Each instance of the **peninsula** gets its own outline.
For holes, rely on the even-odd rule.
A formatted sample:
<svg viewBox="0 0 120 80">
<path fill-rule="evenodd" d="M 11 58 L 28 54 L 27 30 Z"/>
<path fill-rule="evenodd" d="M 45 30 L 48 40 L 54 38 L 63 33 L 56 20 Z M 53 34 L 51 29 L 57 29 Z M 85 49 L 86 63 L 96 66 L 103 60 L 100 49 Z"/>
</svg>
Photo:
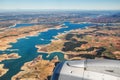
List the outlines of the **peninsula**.
<svg viewBox="0 0 120 80">
<path fill-rule="evenodd" d="M 73 59 L 90 58 L 94 59 L 95 58 L 107 58 L 116 59 L 120 59 L 120 35 L 119 30 L 120 32 L 120 26 L 94 26 L 92 27 L 92 26 L 90 27 L 85 29 L 81 29 L 73 30 L 69 32 L 64 34 L 60 34 L 55 37 L 58 40 L 52 40 L 52 42 L 50 44 L 46 45 L 37 45 L 36 47 L 38 48 L 38 52 L 45 52 L 51 54 L 49 53 L 56 52 L 60 52 L 64 53 L 65 56 L 66 54 L 66 59 L 69 60 Z"/>
<path fill-rule="evenodd" d="M 51 61 L 45 60 L 42 59 L 42 56 L 38 56 L 38 57 L 31 61 L 24 64 L 21 69 L 22 71 L 19 72 L 19 73 L 12 77 L 12 80 L 27 80 L 25 79 L 34 80 L 48 80 L 48 77 L 49 79 L 51 75 L 52 75 L 54 67 L 55 67 L 55 63 L 58 62 L 58 58 L 56 57 L 52 60 Z"/>
</svg>

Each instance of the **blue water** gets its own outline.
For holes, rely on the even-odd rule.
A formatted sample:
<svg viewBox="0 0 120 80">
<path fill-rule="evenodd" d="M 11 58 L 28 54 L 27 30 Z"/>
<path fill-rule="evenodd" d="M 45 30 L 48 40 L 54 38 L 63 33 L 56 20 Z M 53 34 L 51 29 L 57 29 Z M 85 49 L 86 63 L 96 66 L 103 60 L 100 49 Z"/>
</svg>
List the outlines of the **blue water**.
<svg viewBox="0 0 120 80">
<path fill-rule="evenodd" d="M 13 27 L 17 28 L 20 27 L 32 26 L 35 24 L 22 23 L 23 24 L 15 24 L 17 25 Z"/>
<path fill-rule="evenodd" d="M 4 76 L 0 77 L 0 80 L 11 80 L 11 77 L 18 73 L 19 72 L 21 67 L 22 67 L 24 63 L 32 60 L 38 56 L 38 55 L 42 55 L 42 58 L 45 60 L 51 60 L 56 56 L 58 56 L 58 58 L 60 61 L 64 61 L 65 60 L 64 58 L 64 54 L 60 52 L 56 52 L 49 54 L 51 55 L 44 53 L 38 53 L 37 51 L 37 47 L 36 49 L 35 45 L 42 44 L 42 45 L 45 44 L 49 44 L 54 37 L 55 36 L 59 33 L 64 33 L 65 31 L 69 31 L 75 29 L 81 28 L 85 28 L 86 26 L 90 26 L 93 24 L 74 24 L 67 22 L 65 22 L 65 26 L 69 26 L 68 27 L 59 29 L 58 31 L 58 29 L 54 29 L 46 31 L 47 32 L 42 32 L 37 36 L 29 37 L 26 39 L 27 38 L 20 39 L 15 43 L 11 43 L 12 47 L 8 49 L 20 49 L 17 51 L 1 51 L 0 54 L 5 53 L 9 54 L 13 52 L 18 53 L 21 57 L 22 58 L 11 60 L 6 60 L 2 62 L 1 63 L 5 64 L 5 68 L 8 68 L 9 70 Z M 22 27 L 22 26 L 23 25 L 19 26 Z"/>
</svg>

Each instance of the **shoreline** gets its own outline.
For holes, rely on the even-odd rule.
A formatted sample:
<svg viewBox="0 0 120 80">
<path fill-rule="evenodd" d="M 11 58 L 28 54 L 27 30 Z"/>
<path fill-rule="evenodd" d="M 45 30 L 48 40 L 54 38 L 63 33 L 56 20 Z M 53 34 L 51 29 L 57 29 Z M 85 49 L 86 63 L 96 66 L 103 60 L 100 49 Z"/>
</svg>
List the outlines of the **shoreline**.
<svg viewBox="0 0 120 80">
<path fill-rule="evenodd" d="M 4 61 L 4 60 L 17 59 L 21 57 L 22 56 L 20 56 L 16 53 L 13 53 L 9 54 L 0 54 L 0 62 Z M 4 68 L 4 64 L 0 64 L 0 77 L 1 77 L 9 71 L 9 69 Z"/>
<path fill-rule="evenodd" d="M 67 31 L 63 33 L 57 33 L 59 34 L 53 37 L 55 38 L 51 40 L 51 43 L 44 45 L 36 45 L 35 47 L 37 48 L 37 52 L 45 53 L 50 55 L 52 53 L 56 52 L 60 52 L 64 54 L 64 59 L 70 60 L 72 60 L 68 58 L 68 55 L 72 53 L 70 52 L 65 52 L 59 49 L 58 50 L 50 51 L 46 51 L 42 50 L 44 51 L 40 50 L 43 48 L 44 50 L 44 46 L 46 49 L 47 47 L 52 45 L 52 43 L 57 42 L 58 44 L 59 40 L 61 42 L 66 42 L 66 40 L 63 40 L 58 37 L 64 36 L 69 33 L 72 32 L 80 30 L 83 30 L 81 29 L 75 29 L 77 30 L 73 30 Z M 82 59 L 81 57 L 80 59 Z M 81 53 L 80 52 L 80 54 L 81 54 Z M 77 59 L 78 59 L 78 58 L 77 57 Z"/>
<path fill-rule="evenodd" d="M 58 26 L 55 26 L 55 28 L 51 28 L 42 26 L 41 27 L 44 29 L 38 28 L 41 26 L 33 26 L 30 27 L 29 28 L 36 27 L 36 30 L 35 31 L 31 31 L 26 34 L 26 33 L 21 34 L 16 36 L 11 36 L 0 39 L 0 42 L 2 42 L 0 45 L 0 50 L 3 51 L 13 46 L 9 44 L 11 43 L 15 43 L 20 39 L 29 37 L 34 36 L 38 36 L 41 32 L 45 32 L 52 29 L 60 29 L 64 27 L 61 27 L 61 25 Z M 19 29 L 24 30 L 24 28 L 26 28 L 25 29 L 29 27 L 22 27 L 22 28 Z M 19 31 L 17 27 L 17 29 L 15 28 L 11 30 L 18 30 Z M 31 30 L 32 30 L 32 29 L 31 28 Z"/>
</svg>

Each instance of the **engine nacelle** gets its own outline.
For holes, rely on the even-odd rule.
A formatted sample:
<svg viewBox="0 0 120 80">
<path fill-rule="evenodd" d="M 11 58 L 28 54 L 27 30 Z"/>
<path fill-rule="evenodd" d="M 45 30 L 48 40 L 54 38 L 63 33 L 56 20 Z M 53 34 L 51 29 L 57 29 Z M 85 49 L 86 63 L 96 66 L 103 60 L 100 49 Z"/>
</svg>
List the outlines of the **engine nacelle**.
<svg viewBox="0 0 120 80">
<path fill-rule="evenodd" d="M 53 75 L 51 79 L 52 80 L 120 80 L 120 61 L 118 60 L 111 60 L 103 59 L 99 60 L 87 59 L 88 60 L 84 60 L 68 61 L 60 62 L 56 67 L 53 73 Z"/>
</svg>

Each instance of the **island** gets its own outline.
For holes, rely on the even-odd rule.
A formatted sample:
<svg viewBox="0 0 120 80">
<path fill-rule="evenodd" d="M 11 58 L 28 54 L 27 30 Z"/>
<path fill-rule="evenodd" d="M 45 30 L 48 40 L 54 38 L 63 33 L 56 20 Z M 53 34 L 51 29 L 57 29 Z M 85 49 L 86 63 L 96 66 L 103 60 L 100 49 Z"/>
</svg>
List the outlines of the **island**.
<svg viewBox="0 0 120 80">
<path fill-rule="evenodd" d="M 15 59 L 22 57 L 20 56 L 16 53 L 12 53 L 10 54 L 0 54 L 0 62 L 5 61 L 3 60 Z"/>
</svg>

